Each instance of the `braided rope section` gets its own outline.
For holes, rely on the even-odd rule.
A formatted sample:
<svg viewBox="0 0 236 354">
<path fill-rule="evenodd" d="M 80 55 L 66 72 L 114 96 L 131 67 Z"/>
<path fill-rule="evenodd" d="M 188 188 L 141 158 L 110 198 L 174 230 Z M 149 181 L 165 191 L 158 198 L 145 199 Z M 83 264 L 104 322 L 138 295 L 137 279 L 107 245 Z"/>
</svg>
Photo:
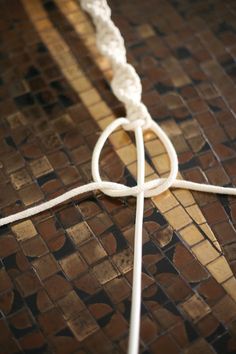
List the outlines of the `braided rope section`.
<svg viewBox="0 0 236 354">
<path fill-rule="evenodd" d="M 92 168 L 93 182 L 87 184 L 73 189 L 53 199 L 20 212 L 0 219 L 0 226 L 2 226 L 34 215 L 54 207 L 80 194 L 98 189 L 102 191 L 103 193 L 112 197 L 133 196 L 137 198 L 136 211 L 134 245 L 133 285 L 132 292 L 130 330 L 128 352 L 130 354 L 137 354 L 139 349 L 139 340 L 141 305 L 141 294 L 142 290 L 141 285 L 142 263 L 142 234 L 144 203 L 144 198 L 159 195 L 171 187 L 189 189 L 199 191 L 232 195 L 236 195 L 236 189 L 204 184 L 196 183 L 177 179 L 178 169 L 178 158 L 174 147 L 167 135 L 158 124 L 153 121 L 146 107 L 141 100 L 142 88 L 140 79 L 135 70 L 131 65 L 127 63 L 126 52 L 123 39 L 119 30 L 114 24 L 111 19 L 111 11 L 105 0 L 80 0 L 82 8 L 92 16 L 97 32 L 96 38 L 98 48 L 102 54 L 108 58 L 112 65 L 114 76 L 111 83 L 112 90 L 118 99 L 124 103 L 127 114 L 127 118 L 119 118 L 108 125 L 99 138 L 93 152 L 92 161 Z M 120 126 L 127 130 L 133 130 L 135 135 L 137 154 L 137 185 L 133 187 L 129 187 L 122 184 L 105 181 L 101 179 L 99 168 L 99 160 L 102 149 L 106 141 L 112 132 Z M 166 150 L 170 160 L 170 172 L 168 177 L 145 182 L 145 154 L 143 132 L 146 128 L 153 131 L 163 144 Z"/>
<path fill-rule="evenodd" d="M 126 110 L 128 119 L 132 122 L 138 119 L 137 117 L 143 121 L 143 129 L 148 129 L 151 125 L 152 119 L 146 107 L 141 101 L 142 87 L 140 79 L 133 66 L 127 63 L 126 51 L 123 38 L 118 28 L 116 27 L 111 19 L 111 11 L 105 0 L 81 0 L 81 5 L 83 9 L 91 15 L 96 28 L 96 43 L 98 48 L 101 53 L 110 60 L 113 71 L 113 78 L 111 82 L 111 85 L 113 92 L 120 101 L 124 103 Z M 131 125 L 126 127 L 126 129 L 130 129 Z"/>
</svg>

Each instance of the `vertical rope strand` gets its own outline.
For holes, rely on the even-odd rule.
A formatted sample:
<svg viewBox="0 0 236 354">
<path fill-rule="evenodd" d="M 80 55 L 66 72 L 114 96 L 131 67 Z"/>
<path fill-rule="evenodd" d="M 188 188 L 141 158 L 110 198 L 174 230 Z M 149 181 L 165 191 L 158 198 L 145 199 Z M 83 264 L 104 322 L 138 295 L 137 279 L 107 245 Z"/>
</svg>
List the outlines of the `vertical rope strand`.
<svg viewBox="0 0 236 354">
<path fill-rule="evenodd" d="M 134 253 L 133 272 L 132 295 L 131 309 L 130 328 L 129 340 L 128 349 L 128 354 L 134 354 L 138 353 L 139 345 L 140 322 L 141 312 L 141 292 L 142 287 L 141 283 L 142 269 L 142 234 L 143 224 L 144 202 L 144 191 L 142 191 L 137 195 L 136 214 L 135 226 L 134 245 Z M 142 186 L 145 181 L 145 157 L 143 135 L 142 128 L 138 126 L 135 130 L 135 134 L 137 153 L 137 186 Z"/>
</svg>

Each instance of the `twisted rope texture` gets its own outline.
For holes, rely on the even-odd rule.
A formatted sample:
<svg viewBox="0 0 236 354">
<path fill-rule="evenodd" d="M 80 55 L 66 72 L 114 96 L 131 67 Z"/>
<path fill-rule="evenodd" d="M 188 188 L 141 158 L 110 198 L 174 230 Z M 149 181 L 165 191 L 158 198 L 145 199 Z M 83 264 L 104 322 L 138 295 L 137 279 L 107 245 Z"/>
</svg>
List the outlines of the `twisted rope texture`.
<svg viewBox="0 0 236 354">
<path fill-rule="evenodd" d="M 108 196 L 115 197 L 132 196 L 137 197 L 134 244 L 134 255 L 133 278 L 132 301 L 131 310 L 130 331 L 128 349 L 128 354 L 137 354 L 139 345 L 141 295 L 142 253 L 142 230 L 143 218 L 144 198 L 159 195 L 171 187 L 178 188 L 189 189 L 199 191 L 232 195 L 236 195 L 236 189 L 197 183 L 181 180 L 177 180 L 178 166 L 178 161 L 176 152 L 169 138 L 159 125 L 153 121 L 146 107 L 141 100 L 142 90 L 141 81 L 135 70 L 131 65 L 127 63 L 124 41 L 119 30 L 114 24 L 111 19 L 111 11 L 107 4 L 106 0 L 80 0 L 82 8 L 90 14 L 96 27 L 96 35 L 97 47 L 102 54 L 109 59 L 112 65 L 114 75 L 111 84 L 112 89 L 117 98 L 124 103 L 126 110 L 127 118 L 120 118 L 111 123 L 103 132 L 98 140 L 93 152 L 92 161 L 92 173 L 94 182 L 73 189 L 56 198 L 18 213 L 0 219 L 0 226 L 26 218 L 49 209 L 74 197 L 80 194 L 98 189 Z M 101 178 L 99 168 L 99 160 L 102 149 L 107 139 L 112 132 L 120 126 L 127 130 L 133 130 L 135 134 L 137 153 L 137 185 L 133 187 L 129 187 L 122 184 L 104 181 Z M 170 172 L 168 178 L 159 178 L 145 183 L 145 160 L 143 134 L 144 129 L 151 129 L 162 142 L 168 154 L 170 161 Z"/>
</svg>

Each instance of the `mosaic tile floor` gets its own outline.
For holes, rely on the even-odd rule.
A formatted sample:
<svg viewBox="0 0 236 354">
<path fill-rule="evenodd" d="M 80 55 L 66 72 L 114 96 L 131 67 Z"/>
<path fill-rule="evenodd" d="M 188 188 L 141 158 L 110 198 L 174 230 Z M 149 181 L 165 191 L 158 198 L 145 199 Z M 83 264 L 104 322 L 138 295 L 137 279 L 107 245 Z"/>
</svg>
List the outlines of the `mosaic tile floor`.
<svg viewBox="0 0 236 354">
<path fill-rule="evenodd" d="M 102 129 L 115 118 L 124 114 L 124 109 L 111 92 L 109 84 L 112 74 L 109 64 L 96 50 L 93 25 L 75 0 L 0 0 L 0 137 L 0 211 L 4 216 L 41 202 L 91 180 L 90 164 L 93 147 Z M 80 196 L 68 203 L 24 221 L 0 228 L 0 354 L 26 353 L 87 354 L 125 353 L 127 346 L 131 292 L 135 199 L 111 199 L 98 192 Z M 113 19 L 121 30 L 126 42 L 129 61 L 135 66 L 142 79 L 144 91 L 143 98 L 153 117 L 171 137 L 179 156 L 181 175 L 186 179 L 232 187 L 236 182 L 236 4 L 234 0 L 174 0 L 124 1 L 112 0 Z M 167 354 L 221 354 L 236 353 L 236 198 L 177 190 L 172 190 L 145 202 L 143 253 L 143 287 L 140 353 Z M 120 129 L 113 134 L 103 153 L 101 161 L 103 178 L 134 185 L 136 171 L 134 138 Z M 151 179 L 158 175 L 165 176 L 169 168 L 168 158 L 160 142 L 148 131 L 145 136 L 146 144 L 146 178 Z"/>
</svg>

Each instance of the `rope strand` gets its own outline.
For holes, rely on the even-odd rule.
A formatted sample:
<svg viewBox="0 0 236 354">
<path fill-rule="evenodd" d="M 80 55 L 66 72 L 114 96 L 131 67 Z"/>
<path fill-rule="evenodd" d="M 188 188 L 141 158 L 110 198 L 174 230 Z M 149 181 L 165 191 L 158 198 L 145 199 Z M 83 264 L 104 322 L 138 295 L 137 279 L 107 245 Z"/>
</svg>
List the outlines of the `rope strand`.
<svg viewBox="0 0 236 354">
<path fill-rule="evenodd" d="M 49 201 L 9 216 L 0 219 L 0 226 L 4 225 L 27 218 L 44 211 L 50 209 L 79 195 L 90 191 L 99 190 L 105 194 L 112 197 L 117 197 L 132 196 L 137 198 L 135 227 L 134 246 L 133 285 L 132 295 L 130 329 L 128 350 L 128 354 L 137 354 L 139 346 L 140 318 L 141 306 L 141 285 L 142 263 L 142 235 L 144 200 L 145 197 L 150 197 L 159 195 L 170 188 L 176 188 L 187 189 L 196 191 L 232 195 L 236 195 L 236 189 L 212 185 L 203 184 L 177 179 L 178 169 L 178 159 L 174 146 L 167 135 L 158 124 L 153 121 L 146 107 L 141 101 L 141 97 L 142 89 L 140 79 L 135 70 L 131 65 L 127 63 L 124 41 L 119 30 L 114 24 L 111 19 L 111 11 L 107 4 L 106 0 L 81 0 L 81 5 L 92 17 L 96 27 L 97 33 L 97 45 L 102 54 L 109 58 L 112 64 L 114 75 L 111 85 L 113 91 L 117 98 L 124 103 L 127 114 L 127 118 L 120 118 L 111 123 L 102 133 L 97 142 L 92 155 L 92 174 L 94 182 L 89 183 L 83 186 L 77 187 Z M 135 134 L 137 154 L 137 185 L 133 187 L 129 187 L 122 184 L 105 181 L 101 179 L 99 168 L 99 160 L 101 152 L 106 141 L 112 132 L 121 126 L 126 130 L 133 130 Z M 167 152 L 170 162 L 170 172 L 168 178 L 158 178 L 151 181 L 145 182 L 145 160 L 143 134 L 145 129 L 150 129 L 162 142 Z"/>
</svg>

